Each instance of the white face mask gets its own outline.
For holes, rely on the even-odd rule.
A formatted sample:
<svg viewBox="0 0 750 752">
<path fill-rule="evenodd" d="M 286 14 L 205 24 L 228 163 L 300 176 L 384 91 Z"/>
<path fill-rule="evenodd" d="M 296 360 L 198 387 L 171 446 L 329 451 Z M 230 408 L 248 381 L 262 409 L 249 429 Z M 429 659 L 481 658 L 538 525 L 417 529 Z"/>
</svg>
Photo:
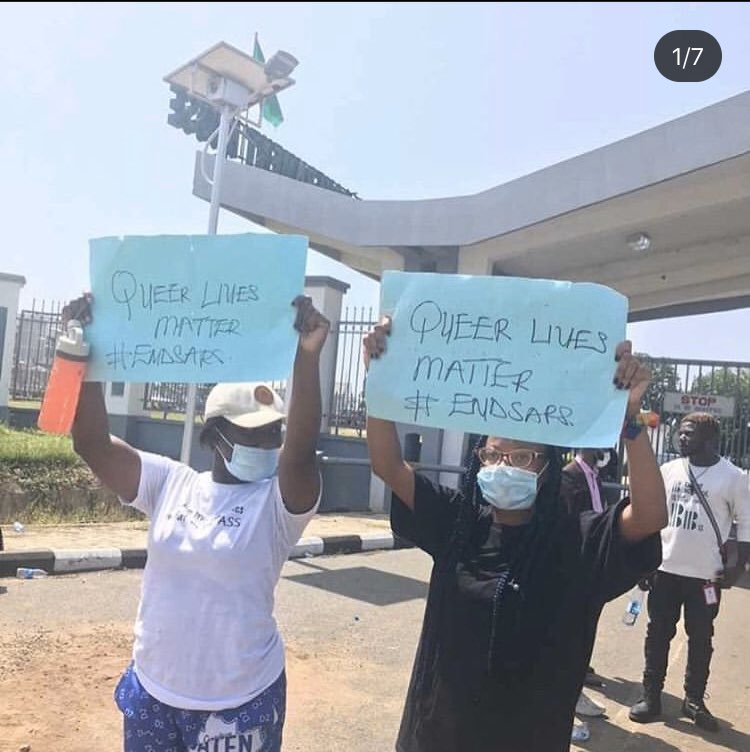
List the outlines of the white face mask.
<svg viewBox="0 0 750 752">
<path fill-rule="evenodd" d="M 254 447 L 249 447 L 230 442 L 217 428 L 217 432 L 230 447 L 232 451 L 231 460 L 227 460 L 221 452 L 227 471 L 237 479 L 244 482 L 255 482 L 271 478 L 277 473 L 280 448 L 266 449 Z"/>
<path fill-rule="evenodd" d="M 499 510 L 512 511 L 519 511 L 528 509 L 534 504 L 538 491 L 538 482 L 539 476 L 535 472 L 502 464 L 482 467 L 477 475 L 477 482 L 485 500 Z"/>
</svg>

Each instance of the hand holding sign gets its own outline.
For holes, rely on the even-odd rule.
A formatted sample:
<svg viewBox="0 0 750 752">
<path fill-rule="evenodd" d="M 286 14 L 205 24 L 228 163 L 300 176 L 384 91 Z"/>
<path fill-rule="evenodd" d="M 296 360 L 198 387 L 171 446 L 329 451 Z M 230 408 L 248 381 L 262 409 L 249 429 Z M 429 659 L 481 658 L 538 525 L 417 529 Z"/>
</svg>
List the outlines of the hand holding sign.
<svg viewBox="0 0 750 752">
<path fill-rule="evenodd" d="M 319 354 L 325 343 L 330 327 L 330 321 L 315 308 L 310 297 L 301 295 L 294 299 L 292 304 L 297 310 L 294 327 L 300 334 L 299 347 L 304 351 L 315 355 Z"/>
<path fill-rule="evenodd" d="M 618 344 L 616 351 L 616 358 L 618 365 L 614 378 L 615 385 L 621 389 L 628 389 L 627 416 L 633 416 L 640 412 L 644 396 L 650 383 L 651 375 L 650 370 L 632 355 L 632 343 L 627 340 Z"/>
<path fill-rule="evenodd" d="M 377 359 L 386 351 L 387 338 L 391 332 L 391 320 L 389 316 L 383 316 L 378 324 L 365 337 L 363 341 L 363 352 L 365 367 L 368 370 L 372 358 Z"/>
<path fill-rule="evenodd" d="M 62 317 L 61 321 L 63 330 L 67 328 L 68 323 L 72 320 L 77 320 L 84 326 L 88 325 L 92 320 L 91 311 L 91 306 L 93 299 L 92 293 L 85 293 L 80 297 L 75 299 L 64 306 L 62 310 Z"/>
<path fill-rule="evenodd" d="M 307 240 L 303 237 L 271 234 L 230 236 L 177 236 L 106 238 L 91 241 L 91 280 L 97 308 L 89 334 L 92 347 L 92 360 L 87 378 L 97 381 L 166 381 L 193 382 L 280 379 L 288 377 L 297 344 L 293 326 L 295 313 L 289 303 L 303 290 Z"/>
<path fill-rule="evenodd" d="M 615 443 L 621 428 L 626 398 L 613 382 L 616 343 L 624 340 L 627 302 L 622 295 L 598 285 L 526 279 L 387 272 L 383 279 L 381 310 L 387 317 L 365 340 L 365 354 L 377 360 L 371 364 L 367 385 L 368 410 L 372 416 L 414 424 L 500 435 L 521 440 L 572 446 L 608 446 Z M 647 374 L 631 356 L 628 344 L 622 344 L 617 374 L 623 386 L 633 382 L 633 404 L 640 400 L 647 385 Z M 389 357 L 378 361 L 388 330 L 392 331 Z"/>
</svg>

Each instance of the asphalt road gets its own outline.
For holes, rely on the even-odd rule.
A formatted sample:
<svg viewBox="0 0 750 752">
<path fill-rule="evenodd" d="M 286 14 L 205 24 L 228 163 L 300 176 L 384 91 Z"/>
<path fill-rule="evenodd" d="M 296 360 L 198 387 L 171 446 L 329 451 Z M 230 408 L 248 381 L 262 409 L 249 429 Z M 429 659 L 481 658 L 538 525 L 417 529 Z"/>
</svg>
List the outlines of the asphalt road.
<svg viewBox="0 0 750 752">
<path fill-rule="evenodd" d="M 277 593 L 277 618 L 288 647 L 289 712 L 285 734 L 286 752 L 382 752 L 392 749 L 422 618 L 430 560 L 415 549 L 297 560 L 286 564 Z M 35 675 L 24 668 L 36 666 L 42 650 L 48 677 L 58 675 L 70 644 L 88 656 L 87 669 L 93 678 L 91 694 L 68 699 L 69 712 L 80 719 L 80 734 L 88 733 L 87 717 L 100 735 L 97 750 L 119 750 L 119 721 L 110 699 L 115 680 L 113 667 L 127 662 L 130 628 L 136 611 L 141 573 L 137 570 L 62 576 L 36 581 L 0 580 L 0 722 L 3 726 L 3 707 L 12 707 L 19 685 L 26 694 L 47 691 L 30 683 Z M 750 751 L 750 653 L 747 648 L 750 619 L 750 590 L 740 587 L 726 593 L 718 621 L 708 705 L 721 720 L 722 732 L 709 736 L 678 716 L 686 647 L 681 627 L 672 647 L 665 705 L 666 721 L 640 727 L 627 720 L 628 706 L 638 698 L 645 616 L 632 628 L 620 624 L 625 598 L 610 604 L 602 615 L 593 663 L 607 683 L 603 691 L 589 690 L 590 697 L 607 707 L 608 718 L 590 721 L 592 739 L 580 748 L 594 752 L 708 752 L 715 750 Z M 53 747 L 43 733 L 47 724 L 60 724 L 47 702 L 34 704 L 37 743 L 31 752 L 88 749 L 71 737 Z M 5 720 L 21 739 L 23 719 L 10 715 Z M 58 739 L 78 732 L 72 728 L 59 732 Z"/>
</svg>

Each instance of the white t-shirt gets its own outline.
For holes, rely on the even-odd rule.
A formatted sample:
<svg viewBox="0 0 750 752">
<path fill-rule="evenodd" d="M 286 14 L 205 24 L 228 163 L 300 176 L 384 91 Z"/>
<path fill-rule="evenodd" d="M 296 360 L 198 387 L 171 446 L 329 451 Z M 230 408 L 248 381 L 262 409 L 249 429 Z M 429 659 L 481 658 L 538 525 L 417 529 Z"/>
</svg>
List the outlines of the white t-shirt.
<svg viewBox="0 0 750 752">
<path fill-rule="evenodd" d="M 148 557 L 143 577 L 141 597 L 135 625 L 134 668 L 144 688 L 160 701 L 180 709 L 217 710 L 236 707 L 249 701 L 273 683 L 284 669 L 284 646 L 273 616 L 274 592 L 283 565 L 320 501 L 307 513 L 296 515 L 289 512 L 282 501 L 277 478 L 254 483 L 220 484 L 213 481 L 210 472 L 198 473 L 186 465 L 161 456 L 140 451 L 141 473 L 138 494 L 132 505 L 149 516 Z"/>
<path fill-rule="evenodd" d="M 663 562 L 660 569 L 673 574 L 708 580 L 715 578 L 723 569 L 715 532 L 699 498 L 692 490 L 687 467 L 687 459 L 680 458 L 662 465 L 661 470 L 665 485 L 669 519 L 666 527 L 661 531 L 663 554 Z M 748 483 L 748 476 L 730 462 L 722 458 L 717 464 L 707 467 L 691 466 L 695 477 L 709 503 L 724 541 L 728 538 L 733 520 L 737 520 L 737 537 L 739 541 L 750 541 L 750 487 Z"/>
</svg>

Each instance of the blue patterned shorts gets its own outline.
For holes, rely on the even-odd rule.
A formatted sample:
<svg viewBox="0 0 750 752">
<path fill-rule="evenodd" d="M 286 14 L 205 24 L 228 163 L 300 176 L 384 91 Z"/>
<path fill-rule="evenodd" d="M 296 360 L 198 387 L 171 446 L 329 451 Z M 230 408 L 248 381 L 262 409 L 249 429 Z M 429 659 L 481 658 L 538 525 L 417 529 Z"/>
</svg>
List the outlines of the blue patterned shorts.
<svg viewBox="0 0 750 752">
<path fill-rule="evenodd" d="M 124 716 L 124 752 L 280 752 L 285 714 L 286 690 L 286 679 L 284 671 L 273 684 L 246 704 L 232 709 L 217 711 L 182 710 L 162 703 L 151 696 L 140 683 L 131 664 L 122 675 L 114 694 L 116 704 Z"/>
</svg>

